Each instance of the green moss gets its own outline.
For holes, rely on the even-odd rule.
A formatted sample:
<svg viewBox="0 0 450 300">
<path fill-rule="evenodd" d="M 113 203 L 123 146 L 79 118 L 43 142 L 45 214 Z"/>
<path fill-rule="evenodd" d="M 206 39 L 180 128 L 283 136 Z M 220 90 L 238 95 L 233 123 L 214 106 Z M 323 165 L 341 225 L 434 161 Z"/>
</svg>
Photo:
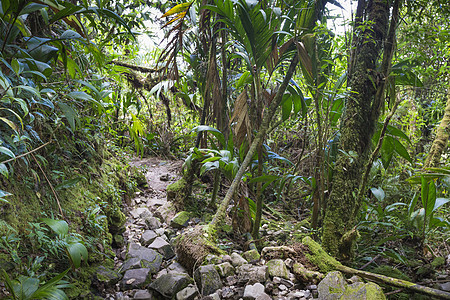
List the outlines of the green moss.
<svg viewBox="0 0 450 300">
<path fill-rule="evenodd" d="M 442 257 L 437 257 L 431 262 L 431 266 L 434 268 L 438 268 L 444 265 L 445 263 L 445 259 Z"/>
<path fill-rule="evenodd" d="M 327 272 L 331 271 L 336 270 L 336 266 L 341 265 L 337 260 L 326 253 L 320 245 L 308 236 L 302 239 L 302 243 L 307 246 L 311 253 L 306 253 L 305 255 L 311 263 L 318 267 L 321 272 Z"/>
</svg>

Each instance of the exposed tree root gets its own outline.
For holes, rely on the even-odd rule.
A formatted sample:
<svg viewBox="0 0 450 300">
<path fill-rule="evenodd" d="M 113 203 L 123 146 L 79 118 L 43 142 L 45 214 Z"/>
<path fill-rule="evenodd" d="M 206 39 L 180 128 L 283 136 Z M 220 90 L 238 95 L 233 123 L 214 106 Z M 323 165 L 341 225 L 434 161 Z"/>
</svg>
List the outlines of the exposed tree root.
<svg viewBox="0 0 450 300">
<path fill-rule="evenodd" d="M 450 293 L 444 291 L 431 288 L 403 280 L 369 272 L 354 269 L 343 265 L 325 252 L 319 244 L 318 244 L 309 237 L 305 237 L 301 242 L 308 247 L 310 253 L 305 255 L 314 263 L 316 263 L 322 272 L 328 272 L 332 270 L 337 270 L 347 274 L 356 275 L 373 282 L 401 288 L 414 292 L 441 299 L 450 299 Z"/>
</svg>

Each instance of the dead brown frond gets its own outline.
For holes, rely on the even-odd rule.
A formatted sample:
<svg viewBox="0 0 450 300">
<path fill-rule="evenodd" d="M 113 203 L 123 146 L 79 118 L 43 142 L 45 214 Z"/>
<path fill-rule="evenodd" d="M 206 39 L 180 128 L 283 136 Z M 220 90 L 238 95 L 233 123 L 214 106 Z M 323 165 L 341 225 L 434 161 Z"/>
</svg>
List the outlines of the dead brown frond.
<svg viewBox="0 0 450 300">
<path fill-rule="evenodd" d="M 248 108 L 248 97 L 247 92 L 245 89 L 238 97 L 235 102 L 234 107 L 234 111 L 232 116 L 230 120 L 230 126 L 234 123 L 234 132 L 235 145 L 240 146 L 244 140 L 246 136 L 250 145 L 251 143 L 251 128 L 249 115 Z"/>
<path fill-rule="evenodd" d="M 194 1 L 179 4 L 173 7 L 160 18 L 166 18 L 169 20 L 161 27 L 164 28 L 169 26 L 173 26 L 167 33 L 165 38 L 169 40 L 166 46 L 159 57 L 157 65 L 161 62 L 165 61 L 165 66 L 160 70 L 162 71 L 161 75 L 166 76 L 170 79 L 174 80 L 178 80 L 179 76 L 178 72 L 177 59 L 176 59 L 179 51 L 182 51 L 183 45 L 183 38 L 184 30 L 183 23 L 187 13 Z M 171 38 L 169 41 L 170 36 Z"/>
</svg>

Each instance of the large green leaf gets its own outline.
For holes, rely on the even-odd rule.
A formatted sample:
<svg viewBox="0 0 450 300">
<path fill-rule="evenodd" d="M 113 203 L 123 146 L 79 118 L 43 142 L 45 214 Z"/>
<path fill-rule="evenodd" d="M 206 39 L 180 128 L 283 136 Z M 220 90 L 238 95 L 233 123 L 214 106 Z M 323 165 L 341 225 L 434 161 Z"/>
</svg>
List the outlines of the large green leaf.
<svg viewBox="0 0 450 300">
<path fill-rule="evenodd" d="M 226 143 L 224 135 L 218 130 L 212 127 L 204 125 L 200 125 L 192 129 L 191 132 L 197 132 L 197 133 L 206 131 L 209 132 L 215 136 L 221 144 L 223 149 L 227 148 L 226 147 Z"/>
<path fill-rule="evenodd" d="M 20 275 L 17 280 L 12 281 L 13 285 L 14 293 L 18 299 L 24 299 L 29 300 L 33 299 L 32 295 L 38 290 L 40 281 L 36 278 L 28 277 Z"/>
<path fill-rule="evenodd" d="M 16 157 L 15 156 L 15 154 L 9 149 L 5 147 L 1 146 L 0 147 L 0 153 L 2 153 L 12 158 Z"/>
<path fill-rule="evenodd" d="M 375 196 L 378 201 L 382 202 L 385 198 L 386 195 L 385 194 L 384 190 L 381 188 L 371 188 L 371 191 L 374 196 Z"/>
<path fill-rule="evenodd" d="M 291 113 L 293 104 L 291 96 L 292 95 L 286 94 L 282 97 L 284 98 L 281 104 L 282 108 L 282 120 L 284 121 L 288 119 Z"/>
<path fill-rule="evenodd" d="M 82 244 L 78 242 L 76 243 L 71 243 L 67 245 L 67 250 L 70 258 L 75 268 L 79 268 L 81 265 L 81 261 L 83 258 L 86 262 L 88 258 L 88 252 L 86 247 Z"/>
<path fill-rule="evenodd" d="M 450 202 L 450 199 L 448 198 L 437 198 L 435 202 L 435 204 L 432 211 L 434 212 L 436 211 L 442 206 L 449 202 Z"/>
<path fill-rule="evenodd" d="M 394 147 L 396 152 L 402 157 L 411 163 L 412 163 L 412 160 L 407 150 L 401 142 L 400 142 L 396 139 L 392 139 L 393 141 Z"/>
<path fill-rule="evenodd" d="M 67 104 L 62 102 L 58 102 L 58 105 L 66 118 L 70 126 L 72 131 L 75 131 L 76 127 L 76 125 L 79 121 L 79 118 L 77 113 L 72 107 Z"/>
<path fill-rule="evenodd" d="M 43 218 L 39 220 L 44 223 L 46 224 L 57 234 L 62 236 L 66 236 L 68 234 L 69 230 L 69 228 L 67 222 L 63 220 L 58 220 L 47 218 Z"/>
</svg>

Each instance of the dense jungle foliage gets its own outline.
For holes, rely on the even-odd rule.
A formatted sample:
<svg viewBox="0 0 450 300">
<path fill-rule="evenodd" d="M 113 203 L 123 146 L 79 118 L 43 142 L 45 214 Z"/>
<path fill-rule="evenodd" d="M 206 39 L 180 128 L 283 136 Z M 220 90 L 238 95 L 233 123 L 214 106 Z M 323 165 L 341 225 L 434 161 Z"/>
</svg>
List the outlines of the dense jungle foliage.
<svg viewBox="0 0 450 300">
<path fill-rule="evenodd" d="M 278 220 L 282 229 L 294 233 L 280 244 L 297 244 L 305 234 L 295 234 L 301 226 L 333 256 L 348 265 L 395 277 L 393 273 L 417 283 L 434 278 L 450 259 L 449 227 L 450 155 L 448 147 L 450 131 L 450 9 L 444 0 L 353 0 L 353 10 L 345 0 L 207 0 L 187 2 L 175 1 L 0 0 L 0 283 L 0 295 L 14 299 L 59 299 L 88 297 L 92 272 L 97 264 L 114 265 L 114 247 L 120 244 L 120 229 L 125 221 L 125 205 L 146 184 L 142 169 L 128 165 L 130 157 L 158 156 L 184 162 L 175 202 L 178 209 L 188 209 L 202 219 L 207 237 L 216 243 L 229 223 L 228 209 L 231 203 L 240 214 L 231 226 L 240 234 L 249 233 L 261 248 L 267 242 L 259 236 L 261 225 L 269 219 Z M 346 21 L 339 15 L 345 12 L 353 17 Z"/>
</svg>

